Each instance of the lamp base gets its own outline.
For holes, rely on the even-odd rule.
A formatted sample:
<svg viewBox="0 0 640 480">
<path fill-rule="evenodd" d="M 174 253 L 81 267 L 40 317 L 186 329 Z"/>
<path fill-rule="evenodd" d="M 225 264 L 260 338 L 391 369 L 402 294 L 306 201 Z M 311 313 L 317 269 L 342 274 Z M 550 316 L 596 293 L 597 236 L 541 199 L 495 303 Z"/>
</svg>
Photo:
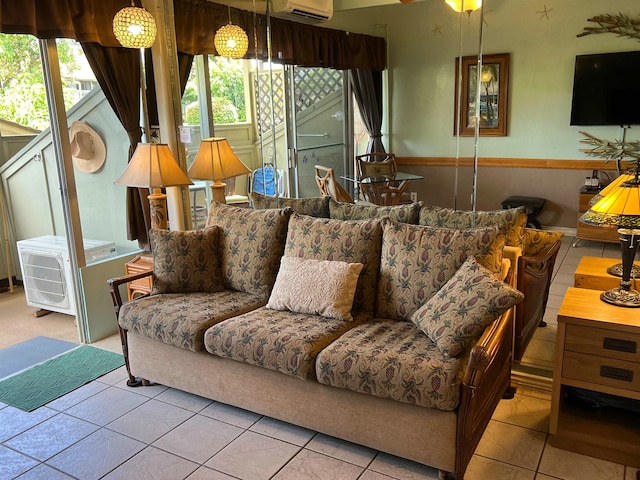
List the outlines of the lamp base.
<svg viewBox="0 0 640 480">
<path fill-rule="evenodd" d="M 226 184 L 220 181 L 216 181 L 210 185 L 212 192 L 213 199 L 217 202 L 221 204 L 226 204 Z"/>
<path fill-rule="evenodd" d="M 618 263 L 607 268 L 607 273 L 613 276 L 622 277 L 622 270 L 623 268 L 622 263 Z M 631 270 L 631 278 L 640 278 L 640 267 L 634 264 Z"/>
<path fill-rule="evenodd" d="M 605 302 L 613 305 L 625 307 L 640 307 L 640 293 L 634 289 L 627 290 L 617 287 L 601 293 L 600 299 Z"/>
</svg>

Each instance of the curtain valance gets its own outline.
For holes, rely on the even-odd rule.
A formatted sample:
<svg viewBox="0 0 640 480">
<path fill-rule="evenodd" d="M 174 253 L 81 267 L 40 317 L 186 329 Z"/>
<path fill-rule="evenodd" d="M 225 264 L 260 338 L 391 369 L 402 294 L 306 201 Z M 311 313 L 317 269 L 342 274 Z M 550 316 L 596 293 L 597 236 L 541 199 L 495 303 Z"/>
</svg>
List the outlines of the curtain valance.
<svg viewBox="0 0 640 480">
<path fill-rule="evenodd" d="M 0 0 L 0 28 L 3 33 L 30 34 L 42 39 L 59 38 L 71 38 L 81 42 L 92 42 L 108 47 L 119 47 L 112 30 L 112 19 L 118 10 L 131 4 L 129 0 Z M 382 70 L 386 67 L 386 43 L 383 38 L 302 24 L 276 18 L 270 18 L 272 59 L 277 62 L 309 67 L 327 67 L 339 69 L 357 68 L 361 69 Z M 213 40 L 216 30 L 229 22 L 229 11 L 233 23 L 241 26 L 248 34 L 250 47 L 246 57 L 266 60 L 266 16 L 213 3 L 206 0 L 174 0 L 176 36 L 178 51 L 192 55 L 203 54 L 216 54 Z M 253 41 L 257 39 L 257 52 Z"/>
</svg>

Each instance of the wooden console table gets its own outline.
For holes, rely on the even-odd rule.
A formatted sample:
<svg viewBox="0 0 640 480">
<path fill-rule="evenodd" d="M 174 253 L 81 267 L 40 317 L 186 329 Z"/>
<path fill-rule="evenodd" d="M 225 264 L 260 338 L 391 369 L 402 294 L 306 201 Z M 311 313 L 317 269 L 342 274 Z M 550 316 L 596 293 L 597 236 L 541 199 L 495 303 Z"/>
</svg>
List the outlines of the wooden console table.
<svg viewBox="0 0 640 480">
<path fill-rule="evenodd" d="M 599 300 L 600 291 L 570 287 L 558 312 L 558 324 L 550 422 L 550 444 L 556 447 L 630 466 L 640 468 L 640 416 L 637 412 L 640 407 L 640 309 L 613 306 Z M 588 395 L 595 393 L 601 401 L 599 409 L 578 401 L 576 388 Z"/>
<path fill-rule="evenodd" d="M 145 272 L 153 270 L 153 255 L 138 255 L 130 261 L 125 264 L 125 271 L 126 275 L 131 275 Z M 150 292 L 152 287 L 152 276 L 148 276 L 134 281 L 127 284 L 128 299 L 132 300 L 138 295 L 146 294 Z"/>
<path fill-rule="evenodd" d="M 587 211 L 590 207 L 589 202 L 600 190 L 586 190 L 584 186 L 579 192 L 579 207 L 576 236 L 573 242 L 572 246 L 576 246 L 580 240 L 587 240 L 614 243 L 619 243 L 619 235 L 616 227 L 591 225 L 583 223 L 579 220 L 583 213 Z"/>
<path fill-rule="evenodd" d="M 574 276 L 574 287 L 603 291 L 618 287 L 622 278 L 607 273 L 607 269 L 613 265 L 621 263 L 621 258 L 616 259 L 584 256 L 577 267 Z M 640 267 L 640 263 L 635 262 L 636 266 Z"/>
</svg>

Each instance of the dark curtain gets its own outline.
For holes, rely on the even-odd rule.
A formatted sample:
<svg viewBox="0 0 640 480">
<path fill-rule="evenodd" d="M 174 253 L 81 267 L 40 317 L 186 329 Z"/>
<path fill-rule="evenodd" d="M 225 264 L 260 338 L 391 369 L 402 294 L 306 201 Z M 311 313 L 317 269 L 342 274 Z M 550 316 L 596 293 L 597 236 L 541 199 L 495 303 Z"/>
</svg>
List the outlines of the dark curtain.
<svg viewBox="0 0 640 480">
<path fill-rule="evenodd" d="M 126 131 L 129 138 L 129 160 L 132 156 L 134 151 L 142 136 L 142 130 L 140 126 L 140 52 L 136 49 L 116 48 L 104 47 L 94 43 L 81 42 L 81 45 L 89 63 L 110 105 Z M 128 187 L 126 201 L 127 209 L 127 232 L 129 240 L 138 240 L 139 247 L 144 250 L 150 250 L 148 231 L 150 227 L 149 203 L 147 199 L 148 189 Z"/>
<path fill-rule="evenodd" d="M 382 134 L 381 130 L 382 124 L 382 72 L 369 70 L 355 69 L 350 69 L 349 75 L 355 98 L 365 127 L 370 137 L 366 149 L 366 153 L 377 152 L 385 152 L 385 148 L 382 142 Z"/>
<path fill-rule="evenodd" d="M 382 70 L 386 68 L 386 43 L 383 38 L 298 23 L 277 18 L 270 18 L 272 58 L 275 62 L 308 67 L 321 67 L 345 70 L 352 68 Z M 228 6 L 212 3 L 207 0 L 174 0 L 175 22 L 177 46 L 178 51 L 193 54 L 217 54 L 214 45 L 215 32 L 229 22 L 229 10 Z M 267 60 L 266 37 L 266 16 L 243 10 L 231 8 L 231 21 L 245 30 L 249 37 L 249 49 L 245 57 Z M 254 24 L 257 41 L 257 50 L 254 40 Z"/>
</svg>

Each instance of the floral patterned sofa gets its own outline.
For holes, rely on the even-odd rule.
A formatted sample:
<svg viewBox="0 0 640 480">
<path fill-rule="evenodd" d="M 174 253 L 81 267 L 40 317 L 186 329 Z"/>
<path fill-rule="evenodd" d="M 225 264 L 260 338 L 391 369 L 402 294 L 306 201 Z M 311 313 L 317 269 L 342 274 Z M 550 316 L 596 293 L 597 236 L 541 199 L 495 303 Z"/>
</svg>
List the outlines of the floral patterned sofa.
<svg viewBox="0 0 640 480">
<path fill-rule="evenodd" d="M 524 296 L 505 282 L 504 229 L 499 225 L 457 230 L 417 225 L 420 205 L 352 210 L 334 206 L 334 214 L 358 219 L 327 218 L 327 199 L 309 199 L 278 208 L 246 209 L 212 203 L 204 231 L 151 231 L 154 261 L 152 294 L 123 303 L 120 290 L 123 285 L 146 274 L 110 279 L 131 387 L 157 382 L 438 468 L 442 477 L 461 479 L 496 405 L 509 385 L 512 360 L 513 308 Z"/>
</svg>

